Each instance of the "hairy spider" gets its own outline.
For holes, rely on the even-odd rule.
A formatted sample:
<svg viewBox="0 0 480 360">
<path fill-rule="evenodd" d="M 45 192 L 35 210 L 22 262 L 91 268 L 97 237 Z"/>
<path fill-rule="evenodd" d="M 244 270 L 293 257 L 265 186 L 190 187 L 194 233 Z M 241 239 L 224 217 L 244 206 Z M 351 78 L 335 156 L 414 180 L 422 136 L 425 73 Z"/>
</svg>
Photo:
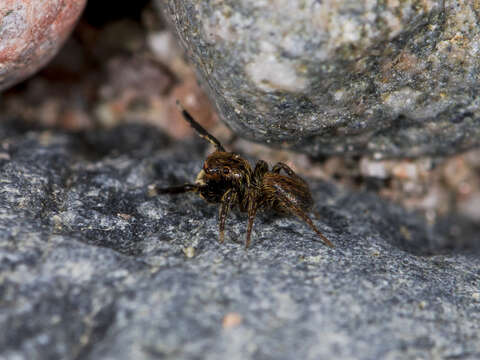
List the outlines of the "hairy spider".
<svg viewBox="0 0 480 360">
<path fill-rule="evenodd" d="M 223 243 L 225 224 L 229 210 L 237 204 L 241 212 L 248 212 L 248 222 L 245 248 L 249 247 L 253 223 L 258 209 L 272 209 L 285 214 L 294 214 L 308 224 L 327 246 L 333 247 L 332 243 L 319 231 L 307 214 L 314 203 L 307 183 L 288 166 L 280 161 L 270 171 L 266 162 L 262 160 L 258 160 L 253 171 L 248 162 L 239 155 L 231 152 L 227 152 L 218 140 L 197 123 L 189 113 L 177 102 L 185 119 L 201 137 L 205 139 L 215 146 L 216 150 L 205 161 L 202 169 L 197 176 L 195 184 L 188 184 L 155 190 L 160 194 L 177 194 L 189 192 L 194 192 L 208 202 L 213 203 L 220 203 L 219 214 L 219 241 Z M 287 175 L 279 174 L 283 170 Z"/>
</svg>

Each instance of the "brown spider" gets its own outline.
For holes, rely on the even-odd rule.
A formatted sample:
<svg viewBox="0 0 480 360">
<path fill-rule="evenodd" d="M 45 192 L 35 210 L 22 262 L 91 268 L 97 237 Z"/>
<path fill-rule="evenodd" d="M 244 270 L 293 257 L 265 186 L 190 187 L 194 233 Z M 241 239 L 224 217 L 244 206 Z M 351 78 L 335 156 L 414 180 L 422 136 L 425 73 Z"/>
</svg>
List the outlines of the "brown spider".
<svg viewBox="0 0 480 360">
<path fill-rule="evenodd" d="M 156 189 L 158 194 L 177 194 L 189 192 L 194 192 L 208 202 L 213 203 L 220 203 L 219 214 L 219 241 L 223 243 L 225 224 L 229 210 L 237 204 L 240 211 L 248 213 L 248 223 L 245 249 L 249 247 L 253 223 L 257 210 L 269 208 L 285 214 L 294 214 L 307 223 L 317 234 L 326 245 L 333 248 L 333 245 L 315 226 L 307 213 L 314 203 L 307 183 L 286 164 L 279 162 L 270 171 L 266 162 L 261 159 L 257 162 L 253 171 L 249 163 L 239 155 L 231 152 L 226 152 L 220 142 L 197 123 L 187 111 L 177 102 L 185 119 L 201 137 L 205 139 L 215 146 L 216 151 L 209 155 L 197 177 L 195 183 L 160 189 Z M 280 174 L 282 169 L 287 175 Z"/>
</svg>

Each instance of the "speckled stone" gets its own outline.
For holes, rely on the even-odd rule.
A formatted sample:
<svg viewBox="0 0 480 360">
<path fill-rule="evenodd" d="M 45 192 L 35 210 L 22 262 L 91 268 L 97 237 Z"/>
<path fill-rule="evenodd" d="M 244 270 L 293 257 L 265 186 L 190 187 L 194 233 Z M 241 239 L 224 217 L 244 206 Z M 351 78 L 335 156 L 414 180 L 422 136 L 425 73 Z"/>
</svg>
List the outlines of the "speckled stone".
<svg viewBox="0 0 480 360">
<path fill-rule="evenodd" d="M 57 52 L 68 36 L 85 6 L 86 0 L 1 0 L 0 5 L 0 90 L 5 89 L 24 79 L 46 64 Z"/>
<path fill-rule="evenodd" d="M 478 359 L 480 355 L 480 265 L 478 237 L 479 229 L 445 219 L 439 228 L 429 225 L 422 218 L 370 193 L 355 193 L 320 181 L 310 182 L 320 219 L 315 222 L 336 246 L 333 250 L 316 241 L 316 235 L 306 226 L 295 219 L 263 214 L 256 218 L 251 249 L 244 251 L 246 216 L 233 211 L 227 223 L 225 244 L 218 244 L 217 208 L 194 196 L 149 196 L 148 185 L 154 183 L 164 186 L 191 181 L 201 167 L 207 149 L 203 142 L 169 143 L 164 135 L 150 128 L 130 125 L 106 131 L 95 131 L 75 135 L 28 129 L 18 122 L 9 123 L 1 119 L 0 134 L 0 358 L 9 360 L 96 359 L 135 360 L 152 359 L 233 359 L 312 360 L 323 359 Z M 460 251 L 458 241 L 471 239 L 469 251 Z"/>
<path fill-rule="evenodd" d="M 253 1 L 249 0 L 206 1 L 201 0 L 156 1 L 170 20 L 224 121 L 237 133 L 254 140 L 297 149 L 313 155 L 330 154 L 373 154 L 377 157 L 415 157 L 423 154 L 440 155 L 455 153 L 480 144 L 480 84 L 479 80 L 480 56 L 480 2 L 468 0 L 408 0 L 404 1 L 296 0 Z"/>
</svg>

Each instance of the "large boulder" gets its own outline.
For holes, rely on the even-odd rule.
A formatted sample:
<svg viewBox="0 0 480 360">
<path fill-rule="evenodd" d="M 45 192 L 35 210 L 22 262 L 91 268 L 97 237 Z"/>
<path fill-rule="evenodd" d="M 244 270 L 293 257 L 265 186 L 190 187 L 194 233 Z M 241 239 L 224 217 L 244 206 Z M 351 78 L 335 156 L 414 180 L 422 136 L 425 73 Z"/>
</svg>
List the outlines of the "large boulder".
<svg viewBox="0 0 480 360">
<path fill-rule="evenodd" d="M 480 2 L 468 0 L 452 1 L 409 0 L 405 1 L 297 0 L 254 1 L 248 0 L 207 1 L 201 0 L 156 0 L 175 29 L 222 118 L 235 132 L 253 140 L 299 149 L 312 155 L 329 154 L 373 154 L 377 157 L 416 157 L 424 154 L 441 155 L 455 153 L 480 144 L 480 55 Z"/>
</svg>

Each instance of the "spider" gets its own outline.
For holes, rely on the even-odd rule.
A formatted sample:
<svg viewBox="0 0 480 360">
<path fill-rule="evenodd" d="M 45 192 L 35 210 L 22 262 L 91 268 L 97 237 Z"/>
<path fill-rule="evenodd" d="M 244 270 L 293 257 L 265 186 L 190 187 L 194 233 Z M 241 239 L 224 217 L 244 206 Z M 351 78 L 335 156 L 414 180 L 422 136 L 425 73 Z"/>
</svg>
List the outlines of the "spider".
<svg viewBox="0 0 480 360">
<path fill-rule="evenodd" d="M 196 193 L 209 203 L 219 203 L 219 241 L 223 244 L 225 224 L 230 209 L 237 205 L 240 211 L 248 213 L 248 221 L 245 248 L 249 248 L 254 219 L 259 209 L 271 209 L 284 214 L 294 214 L 308 224 L 320 238 L 325 245 L 333 247 L 332 243 L 319 231 L 307 213 L 314 204 L 308 184 L 288 166 L 280 161 L 269 171 L 267 162 L 258 160 L 253 170 L 249 163 L 238 154 L 226 151 L 220 142 L 200 125 L 193 118 L 177 101 L 178 106 L 184 118 L 200 136 L 215 146 L 215 151 L 207 157 L 202 170 L 198 173 L 195 183 L 156 189 L 158 194 L 178 194 L 192 192 Z M 281 174 L 282 169 L 286 175 Z"/>
</svg>

